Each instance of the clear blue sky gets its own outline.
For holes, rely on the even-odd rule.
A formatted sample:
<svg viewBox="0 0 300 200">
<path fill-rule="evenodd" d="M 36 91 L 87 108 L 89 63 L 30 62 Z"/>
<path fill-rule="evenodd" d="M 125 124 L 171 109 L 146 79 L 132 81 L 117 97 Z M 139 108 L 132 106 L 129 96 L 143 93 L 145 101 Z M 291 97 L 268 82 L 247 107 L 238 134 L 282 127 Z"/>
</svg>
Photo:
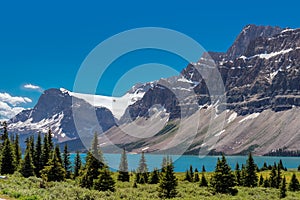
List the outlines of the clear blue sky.
<svg viewBox="0 0 300 200">
<path fill-rule="evenodd" d="M 267 25 L 296 28 L 300 27 L 300 14 L 298 1 L 214 1 L 191 0 L 187 1 L 167 1 L 159 0 L 143 1 L 139 0 L 121 1 L 102 1 L 98 0 L 80 1 L 16 1 L 1 1 L 0 6 L 0 65 L 1 69 L 0 88 L 0 93 L 8 93 L 12 96 L 29 97 L 33 102 L 22 105 L 24 107 L 30 107 L 35 104 L 41 92 L 23 88 L 24 84 L 33 84 L 45 89 L 62 87 L 72 90 L 76 73 L 87 54 L 100 42 L 115 34 L 132 28 L 152 26 L 170 28 L 188 35 L 197 41 L 206 49 L 212 51 L 226 51 L 243 27 L 248 24 Z M 109 84 L 99 85 L 98 93 L 109 95 L 114 87 Z M 139 64 L 153 60 L 141 60 L 142 54 L 136 53 L 127 59 L 129 64 L 134 60 L 140 60 Z M 119 67 L 128 68 L 132 67 L 122 63 L 109 71 L 107 75 L 113 77 Z M 185 67 L 183 61 L 178 60 L 172 64 L 179 70 Z M 154 59 L 157 52 L 152 52 Z M 169 55 L 165 58 L 172 59 Z"/>
</svg>

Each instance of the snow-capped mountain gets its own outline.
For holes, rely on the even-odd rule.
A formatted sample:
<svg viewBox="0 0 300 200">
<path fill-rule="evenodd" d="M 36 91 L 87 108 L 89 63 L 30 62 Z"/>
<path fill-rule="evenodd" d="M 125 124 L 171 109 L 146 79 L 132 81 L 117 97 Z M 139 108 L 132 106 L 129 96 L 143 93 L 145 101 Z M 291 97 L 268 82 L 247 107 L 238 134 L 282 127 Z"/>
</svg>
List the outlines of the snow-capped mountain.
<svg viewBox="0 0 300 200">
<path fill-rule="evenodd" d="M 300 124 L 296 123 L 299 117 L 300 97 L 300 29 L 284 29 L 277 27 L 248 25 L 242 31 L 227 52 L 208 52 L 200 57 L 199 61 L 189 64 L 178 76 L 162 79 L 149 83 L 133 86 L 131 90 L 123 96 L 118 98 L 76 93 L 61 89 L 51 89 L 44 92 L 36 106 L 32 109 L 23 111 L 9 121 L 9 129 L 24 135 L 34 132 L 47 130 L 50 126 L 59 142 L 78 139 L 78 132 L 85 132 L 90 133 L 94 131 L 104 132 L 103 143 L 105 149 L 115 151 L 109 142 L 132 151 L 140 151 L 145 148 L 151 152 L 161 152 L 166 147 L 173 153 L 177 153 L 175 149 L 180 149 L 180 144 L 185 143 L 192 137 L 193 124 L 200 124 L 187 150 L 190 153 L 197 153 L 202 148 L 233 154 L 250 151 L 254 151 L 258 154 L 265 154 L 277 148 L 284 148 L 288 150 L 300 150 Z M 224 93 L 227 99 L 221 106 L 215 107 L 216 101 L 213 101 L 205 79 L 200 72 L 204 73 L 207 68 L 219 71 L 224 85 Z M 96 130 L 94 124 L 87 119 L 87 112 L 95 110 L 99 124 L 102 130 Z M 217 139 L 213 147 L 209 146 L 205 136 L 208 130 L 212 131 L 213 136 Z M 225 119 L 224 128 L 209 127 L 212 118 L 217 123 L 221 118 Z M 79 111 L 80 130 L 76 129 L 73 116 L 74 111 Z M 186 127 L 181 130 L 178 123 L 182 119 Z M 180 129 L 179 136 L 172 141 L 176 129 Z M 141 137 L 147 133 L 152 137 Z M 130 130 L 135 133 L 127 135 Z M 202 116 L 200 118 L 194 117 L 198 115 Z"/>
</svg>

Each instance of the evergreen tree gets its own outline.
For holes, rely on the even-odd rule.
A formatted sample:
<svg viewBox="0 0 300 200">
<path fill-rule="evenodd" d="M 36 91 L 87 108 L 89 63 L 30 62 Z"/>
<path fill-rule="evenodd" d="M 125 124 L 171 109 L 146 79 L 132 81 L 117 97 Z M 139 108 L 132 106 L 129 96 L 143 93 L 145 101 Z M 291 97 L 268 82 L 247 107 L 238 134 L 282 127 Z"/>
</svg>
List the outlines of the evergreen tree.
<svg viewBox="0 0 300 200">
<path fill-rule="evenodd" d="M 5 140 L 1 150 L 0 170 L 0 174 L 13 174 L 15 171 L 15 157 L 14 152 L 9 139 L 5 137 Z"/>
<path fill-rule="evenodd" d="M 290 184 L 289 185 L 289 190 L 293 192 L 298 191 L 300 190 L 300 187 L 299 182 L 295 174 L 296 173 L 293 173 Z"/>
<path fill-rule="evenodd" d="M 286 193 L 287 192 L 286 185 L 286 180 L 285 176 L 284 176 L 280 185 L 280 198 L 285 198 L 287 196 Z"/>
<path fill-rule="evenodd" d="M 52 139 L 52 133 L 51 129 L 48 130 L 47 139 L 48 145 L 50 150 L 52 151 L 54 149 L 54 145 Z"/>
<path fill-rule="evenodd" d="M 220 161 L 219 157 L 218 159 L 214 174 L 212 176 L 211 181 L 211 185 L 212 187 L 214 192 L 219 193 L 224 193 L 231 194 L 233 195 L 237 193 L 237 190 L 233 188 L 235 185 L 235 178 L 231 171 L 231 169 L 229 165 L 227 163 L 226 159 L 224 155 L 222 155 L 222 159 Z"/>
<path fill-rule="evenodd" d="M 35 173 L 37 177 L 40 177 L 40 172 L 43 168 L 42 150 L 42 146 L 41 135 L 42 134 L 38 133 L 37 142 L 36 142 L 34 154 L 33 161 L 35 168 Z"/>
<path fill-rule="evenodd" d="M 165 168 L 165 172 L 163 172 L 161 178 L 158 189 L 160 199 L 161 198 L 172 198 L 176 197 L 177 193 L 176 186 L 177 188 L 178 182 L 177 184 L 177 179 L 174 173 L 174 168 L 173 163 L 169 163 Z"/>
<path fill-rule="evenodd" d="M 185 180 L 191 182 L 191 179 L 189 170 L 186 170 L 185 175 L 184 181 Z"/>
<path fill-rule="evenodd" d="M 34 153 L 35 155 L 34 150 L 35 152 L 34 145 L 34 136 L 30 136 L 29 139 L 29 146 L 31 147 L 29 147 L 32 160 L 34 157 Z"/>
<path fill-rule="evenodd" d="M 264 179 L 261 173 L 259 180 L 259 186 L 263 186 L 264 182 Z"/>
<path fill-rule="evenodd" d="M 300 171 L 300 164 L 298 167 L 298 171 Z"/>
<path fill-rule="evenodd" d="M 258 178 L 256 172 L 256 163 L 255 165 L 254 160 L 251 153 L 250 152 L 246 163 L 246 168 L 245 166 L 246 173 L 244 179 L 244 183 L 243 185 L 247 187 L 255 187 L 257 186 Z"/>
<path fill-rule="evenodd" d="M 118 176 L 118 180 L 124 182 L 129 182 L 130 176 L 129 177 L 128 166 L 127 157 L 125 149 L 123 149 L 119 166 Z"/>
<path fill-rule="evenodd" d="M 63 164 L 60 150 L 58 143 L 55 147 L 55 149 L 54 154 L 55 152 L 57 159 L 58 157 L 58 161 L 62 164 L 63 167 Z"/>
<path fill-rule="evenodd" d="M 199 182 L 200 181 L 199 177 L 198 170 L 199 169 L 195 168 L 194 178 L 194 182 Z"/>
<path fill-rule="evenodd" d="M 194 174 L 192 165 L 190 165 L 189 171 L 191 179 L 191 183 L 192 182 L 194 181 Z"/>
<path fill-rule="evenodd" d="M 79 176 L 79 174 L 81 167 L 82 164 L 79 152 L 78 150 L 76 153 L 76 155 L 74 163 L 74 172 L 73 177 L 75 178 Z"/>
<path fill-rule="evenodd" d="M 278 186 L 277 181 L 277 175 L 276 171 L 277 167 L 274 165 L 272 168 L 271 173 L 270 171 L 270 176 L 269 181 L 270 187 L 275 188 L 277 188 L 277 184 Z"/>
<path fill-rule="evenodd" d="M 65 179 L 65 170 L 62 166 L 62 165 L 59 160 L 56 153 L 53 153 L 52 157 L 47 164 L 47 167 L 46 165 L 42 171 L 41 169 L 41 175 L 45 180 L 50 182 L 51 181 L 64 181 Z"/>
<path fill-rule="evenodd" d="M 8 123 L 4 122 L 2 123 L 3 133 L 1 136 L 1 140 L 3 141 L 3 143 L 7 140 L 9 139 L 7 128 L 7 124 Z"/>
<path fill-rule="evenodd" d="M 243 186 L 245 181 L 246 174 L 246 170 L 244 165 L 242 163 L 241 171 L 240 186 Z"/>
<path fill-rule="evenodd" d="M 41 161 L 42 164 L 41 169 L 43 169 L 47 164 L 50 158 L 50 152 L 51 154 L 50 150 L 51 151 L 48 141 L 48 139 L 47 134 L 44 135 L 42 150 Z"/>
<path fill-rule="evenodd" d="M 155 184 L 159 183 L 159 175 L 160 177 L 159 171 L 156 167 L 153 171 L 152 173 L 151 171 L 149 183 L 151 184 Z"/>
<path fill-rule="evenodd" d="M 86 164 L 80 175 L 80 177 L 79 182 L 81 187 L 90 188 L 92 188 L 94 180 L 97 179 L 100 174 L 100 170 L 103 169 L 104 165 L 104 161 L 101 150 L 98 147 L 98 142 L 97 133 L 94 134 L 94 139 L 93 139 L 91 151 L 90 150 L 87 154 L 86 160 Z"/>
<path fill-rule="evenodd" d="M 276 188 L 279 188 L 282 181 L 280 180 L 282 180 L 281 173 L 281 168 L 278 164 L 277 168 L 276 181 L 277 186 L 276 184 Z"/>
<path fill-rule="evenodd" d="M 269 170 L 268 169 L 268 167 L 266 162 L 264 162 L 263 167 L 262 166 L 261 171 Z"/>
<path fill-rule="evenodd" d="M 144 152 L 142 152 L 139 164 L 139 167 L 138 167 L 136 179 L 137 183 L 142 184 L 147 183 L 148 181 L 148 170 L 145 157 Z"/>
<path fill-rule="evenodd" d="M 241 186 L 241 173 L 239 168 L 239 164 L 237 162 L 236 164 L 235 170 L 235 174 L 236 184 L 239 186 Z"/>
<path fill-rule="evenodd" d="M 27 177 L 34 176 L 34 168 L 33 161 L 31 155 L 31 146 L 29 142 L 27 142 L 27 145 L 25 153 L 24 159 L 21 164 L 20 172 L 23 176 L 27 178 Z"/>
<path fill-rule="evenodd" d="M 64 147 L 63 158 L 63 166 L 66 172 L 66 177 L 67 179 L 71 178 L 71 167 L 70 154 L 68 150 L 68 147 L 66 143 Z"/>
<path fill-rule="evenodd" d="M 280 167 L 280 170 L 285 170 L 285 168 L 281 159 L 280 160 L 278 164 L 279 169 Z"/>
<path fill-rule="evenodd" d="M 202 172 L 206 172 L 205 166 L 203 164 L 202 168 Z"/>
<path fill-rule="evenodd" d="M 99 178 L 94 181 L 94 188 L 95 190 L 104 191 L 108 191 L 114 192 L 115 190 L 115 182 L 112 177 L 110 172 L 107 166 L 104 166 L 103 169 L 100 170 L 100 173 L 98 177 Z"/>
<path fill-rule="evenodd" d="M 263 187 L 267 188 L 270 187 L 270 180 L 267 178 L 266 177 L 263 183 Z"/>
<path fill-rule="evenodd" d="M 207 187 L 208 185 L 208 181 L 206 179 L 204 172 L 200 173 L 202 174 L 201 177 L 200 183 L 199 186 L 202 187 Z"/>
<path fill-rule="evenodd" d="M 16 134 L 16 138 L 14 139 L 13 146 L 15 157 L 15 165 L 17 169 L 20 164 L 21 158 L 22 158 L 22 154 L 19 142 L 19 136 L 20 135 Z"/>
</svg>

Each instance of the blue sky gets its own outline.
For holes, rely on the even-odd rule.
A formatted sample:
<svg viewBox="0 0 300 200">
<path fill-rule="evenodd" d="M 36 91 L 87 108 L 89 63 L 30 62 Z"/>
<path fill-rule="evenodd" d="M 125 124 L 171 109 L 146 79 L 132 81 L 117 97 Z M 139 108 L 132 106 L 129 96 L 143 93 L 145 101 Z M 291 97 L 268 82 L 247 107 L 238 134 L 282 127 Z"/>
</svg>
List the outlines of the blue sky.
<svg viewBox="0 0 300 200">
<path fill-rule="evenodd" d="M 16 107 L 32 107 L 37 101 L 43 89 L 63 87 L 72 90 L 75 77 L 80 65 L 91 50 L 102 41 L 115 34 L 129 29 L 141 27 L 162 27 L 176 30 L 190 36 L 201 44 L 206 50 L 215 51 L 226 51 L 242 28 L 248 24 L 267 25 L 296 28 L 300 27 L 299 1 L 259 1 L 255 0 L 244 3 L 240 1 L 202 1 L 198 0 L 180 1 L 164 1 L 160 0 L 142 1 L 131 0 L 127 1 L 55 1 L 13 1 L 1 1 L 0 6 L 0 65 L 1 69 L 0 88 L 0 102 L 5 103 L 12 109 Z M 106 78 L 99 84 L 97 93 L 107 95 L 111 94 L 115 83 L 110 77 L 120 77 L 124 71 L 130 69 L 132 64 L 140 64 L 157 61 L 171 65 L 178 71 L 185 67 L 185 62 L 173 56 L 152 51 L 147 52 L 136 52 L 126 58 L 121 58 L 112 65 L 106 74 Z M 8 100 L 15 97 L 23 97 L 13 104 Z M 3 108 L 6 104 L 0 104 L 0 116 Z M 157 78 L 168 74 L 156 74 Z M 28 84 L 39 86 L 39 88 L 32 87 Z M 143 81 L 138 79 L 131 82 L 138 82 Z M 129 85 L 123 87 L 124 92 Z M 157 59 L 160 57 L 166 60 Z M 27 83 L 28 88 L 24 88 Z"/>
</svg>

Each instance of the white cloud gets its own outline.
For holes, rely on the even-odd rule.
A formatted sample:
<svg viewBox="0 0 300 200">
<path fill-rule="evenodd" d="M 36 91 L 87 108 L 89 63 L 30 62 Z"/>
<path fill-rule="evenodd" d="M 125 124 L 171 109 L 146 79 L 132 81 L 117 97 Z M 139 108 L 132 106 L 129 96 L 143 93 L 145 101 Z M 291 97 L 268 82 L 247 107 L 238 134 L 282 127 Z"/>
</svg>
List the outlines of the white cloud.
<svg viewBox="0 0 300 200">
<path fill-rule="evenodd" d="M 13 106 L 15 106 L 22 103 L 30 103 L 33 101 L 30 98 L 26 97 L 11 96 L 10 94 L 6 93 L 0 93 L 0 101 L 10 104 Z"/>
<path fill-rule="evenodd" d="M 31 84 L 25 84 L 23 87 L 27 89 L 36 90 L 40 92 L 43 92 L 43 89 L 39 86 Z"/>
<path fill-rule="evenodd" d="M 3 120 L 7 120 L 13 117 L 24 109 L 25 108 L 18 106 L 21 104 L 31 103 L 32 101 L 30 98 L 26 97 L 11 96 L 10 94 L 6 93 L 0 93 L 0 119 Z"/>
</svg>

